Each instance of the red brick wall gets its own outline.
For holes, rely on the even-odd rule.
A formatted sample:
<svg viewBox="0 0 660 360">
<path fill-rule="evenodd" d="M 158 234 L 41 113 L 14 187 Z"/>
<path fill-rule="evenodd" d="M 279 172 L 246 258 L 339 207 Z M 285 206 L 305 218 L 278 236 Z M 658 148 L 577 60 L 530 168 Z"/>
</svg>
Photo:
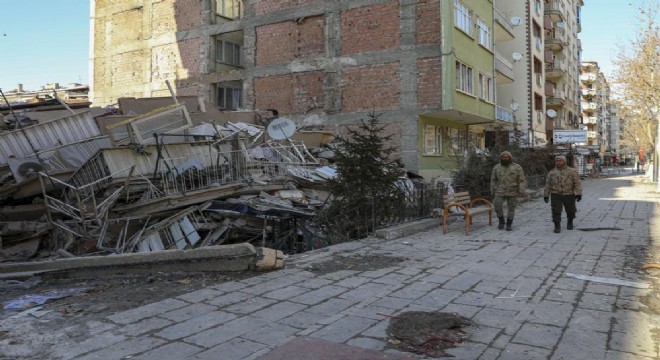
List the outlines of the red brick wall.
<svg viewBox="0 0 660 360">
<path fill-rule="evenodd" d="M 290 114 L 294 113 L 301 114 L 323 110 L 323 72 L 317 71 L 318 72 L 300 73 L 282 76 L 273 76 L 254 79 L 255 108 L 263 110 L 270 108 L 276 109 L 282 114 Z"/>
<path fill-rule="evenodd" d="M 389 141 L 384 145 L 388 146 L 392 146 L 396 147 L 395 151 L 390 155 L 390 159 L 400 158 L 401 154 L 401 137 L 402 131 L 401 124 L 397 123 L 383 124 L 381 118 L 380 122 L 380 126 L 385 128 L 379 133 L 384 137 L 387 136 L 392 136 Z M 349 130 L 356 131 L 360 131 L 359 125 L 346 125 L 344 126 L 340 126 L 337 131 L 341 137 L 349 137 Z M 365 121 L 369 118 L 366 115 L 360 118 Z"/>
<path fill-rule="evenodd" d="M 418 108 L 440 107 L 441 91 L 442 86 L 441 81 L 441 62 L 439 57 L 434 58 L 419 59 L 417 62 L 418 77 L 417 82 L 417 90 Z"/>
<path fill-rule="evenodd" d="M 323 54 L 324 46 L 324 33 L 323 35 L 324 24 L 323 17 L 319 16 L 305 18 L 300 22 L 290 21 L 256 27 L 256 66 L 283 62 L 289 60 L 301 58 L 312 58 Z"/>
<path fill-rule="evenodd" d="M 417 0 L 416 21 L 416 39 L 418 44 L 439 43 L 441 30 L 440 27 L 440 0 Z"/>
<path fill-rule="evenodd" d="M 347 68 L 342 71 L 341 79 L 342 89 L 342 112 L 350 112 L 373 109 L 395 109 L 399 108 L 400 83 L 399 70 L 399 62 L 385 64 Z"/>
<path fill-rule="evenodd" d="M 399 47 L 399 1 L 393 1 L 389 3 L 362 7 L 346 11 L 342 13 L 341 24 L 341 53 L 344 55 L 370 51 L 382 50 Z"/>
<path fill-rule="evenodd" d="M 178 31 L 192 29 L 203 25 L 202 6 L 203 0 L 175 0 L 174 7 L 174 11 L 175 19 Z"/>
<path fill-rule="evenodd" d="M 318 4 L 324 2 L 321 0 L 262 0 L 258 1 L 255 1 L 255 10 L 257 15 L 279 11 L 303 6 L 308 5 Z"/>
</svg>

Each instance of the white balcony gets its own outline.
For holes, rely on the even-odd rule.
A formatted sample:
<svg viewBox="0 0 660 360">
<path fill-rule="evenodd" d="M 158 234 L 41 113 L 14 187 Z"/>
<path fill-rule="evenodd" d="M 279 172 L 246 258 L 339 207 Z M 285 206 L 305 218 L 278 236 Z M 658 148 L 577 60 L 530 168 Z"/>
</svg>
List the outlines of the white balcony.
<svg viewBox="0 0 660 360">
<path fill-rule="evenodd" d="M 595 111 L 597 108 L 598 107 L 596 103 L 594 102 L 582 102 L 581 105 L 582 109 L 588 111 Z"/>
<path fill-rule="evenodd" d="M 583 82 L 595 82 L 597 78 L 596 74 L 592 73 L 587 73 L 585 74 L 581 74 L 580 77 L 580 81 Z"/>
<path fill-rule="evenodd" d="M 592 139 L 596 139 L 598 136 L 598 132 L 596 131 L 587 131 L 587 138 Z"/>
<path fill-rule="evenodd" d="M 497 120 L 505 121 L 506 122 L 513 123 L 513 111 L 509 109 L 507 109 L 498 105 L 497 107 L 496 105 L 496 116 Z"/>
<path fill-rule="evenodd" d="M 584 117 L 583 120 L 583 124 L 592 125 L 594 125 L 598 123 L 598 118 L 594 116 L 589 116 L 591 117 Z"/>
</svg>

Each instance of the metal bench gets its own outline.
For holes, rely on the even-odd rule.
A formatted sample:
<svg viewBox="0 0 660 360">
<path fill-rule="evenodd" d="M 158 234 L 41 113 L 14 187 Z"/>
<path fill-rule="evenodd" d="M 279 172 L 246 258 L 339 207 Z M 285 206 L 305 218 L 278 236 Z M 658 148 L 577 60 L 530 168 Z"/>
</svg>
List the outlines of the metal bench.
<svg viewBox="0 0 660 360">
<path fill-rule="evenodd" d="M 465 220 L 466 226 L 466 235 L 469 235 L 473 217 L 482 214 L 487 214 L 489 219 L 489 225 L 492 225 L 492 217 L 493 207 L 492 203 L 487 200 L 482 198 L 477 198 L 472 201 L 468 192 L 459 192 L 457 193 L 445 195 L 443 204 L 445 204 L 443 212 L 443 234 L 446 234 L 447 230 L 447 219 L 450 213 L 450 209 L 455 208 L 462 209 Z M 475 206 L 475 205 L 482 204 L 486 206 Z"/>
</svg>

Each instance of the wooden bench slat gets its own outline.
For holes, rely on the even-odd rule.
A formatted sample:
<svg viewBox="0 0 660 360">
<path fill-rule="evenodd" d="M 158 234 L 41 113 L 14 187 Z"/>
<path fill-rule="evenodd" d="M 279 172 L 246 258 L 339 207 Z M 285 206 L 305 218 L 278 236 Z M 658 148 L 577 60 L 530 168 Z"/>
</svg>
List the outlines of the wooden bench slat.
<svg viewBox="0 0 660 360">
<path fill-rule="evenodd" d="M 492 225 L 492 216 L 493 206 L 488 200 L 481 198 L 471 200 L 469 192 L 458 192 L 458 193 L 443 195 L 444 204 L 443 217 L 443 234 L 446 234 L 447 228 L 446 222 L 450 208 L 457 207 L 463 210 L 466 223 L 466 235 L 469 235 L 469 230 L 473 216 L 484 214 L 488 214 L 489 218 L 489 225 Z M 473 205 L 480 205 L 477 207 L 470 207 L 471 203 Z"/>
</svg>

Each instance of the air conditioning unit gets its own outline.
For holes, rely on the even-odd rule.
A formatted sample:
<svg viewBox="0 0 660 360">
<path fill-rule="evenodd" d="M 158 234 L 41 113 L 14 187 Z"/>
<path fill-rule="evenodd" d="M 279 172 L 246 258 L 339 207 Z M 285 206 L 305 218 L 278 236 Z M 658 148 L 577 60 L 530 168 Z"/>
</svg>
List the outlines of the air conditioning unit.
<svg viewBox="0 0 660 360">
<path fill-rule="evenodd" d="M 12 173 L 17 183 L 19 183 L 31 177 L 39 175 L 37 174 L 45 169 L 39 162 L 34 159 L 9 159 L 9 166 Z"/>
</svg>

